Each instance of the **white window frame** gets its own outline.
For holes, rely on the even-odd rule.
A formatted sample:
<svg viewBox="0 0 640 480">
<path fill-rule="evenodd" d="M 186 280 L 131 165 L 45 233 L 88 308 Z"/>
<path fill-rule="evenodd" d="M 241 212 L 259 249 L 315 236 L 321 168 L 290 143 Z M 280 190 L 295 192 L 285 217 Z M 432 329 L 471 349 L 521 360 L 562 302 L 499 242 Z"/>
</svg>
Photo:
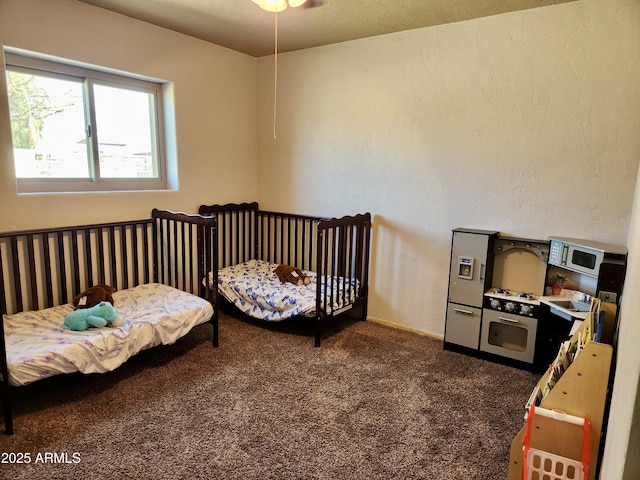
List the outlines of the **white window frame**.
<svg viewBox="0 0 640 480">
<path fill-rule="evenodd" d="M 57 61 L 5 51 L 5 68 L 9 71 L 31 72 L 42 75 L 56 77 L 62 76 L 79 78 L 83 82 L 85 91 L 85 108 L 89 111 L 86 128 L 93 132 L 86 140 L 91 143 L 88 155 L 89 169 L 89 178 L 16 178 L 19 193 L 54 193 L 108 191 L 167 190 L 167 157 L 165 149 L 163 91 L 166 84 L 162 82 L 120 73 L 114 73 Z M 152 178 L 101 178 L 99 174 L 98 135 L 94 132 L 95 116 L 92 91 L 93 84 L 121 87 L 130 90 L 138 90 L 153 95 L 155 108 L 152 134 L 154 141 L 153 149 L 155 155 L 157 176 Z"/>
</svg>

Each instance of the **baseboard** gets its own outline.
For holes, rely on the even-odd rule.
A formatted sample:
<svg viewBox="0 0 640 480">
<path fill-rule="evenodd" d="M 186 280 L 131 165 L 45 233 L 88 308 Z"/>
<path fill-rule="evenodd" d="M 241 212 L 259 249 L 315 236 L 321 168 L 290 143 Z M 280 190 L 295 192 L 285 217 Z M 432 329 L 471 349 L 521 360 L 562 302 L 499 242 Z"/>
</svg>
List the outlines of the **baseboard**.
<svg viewBox="0 0 640 480">
<path fill-rule="evenodd" d="M 443 341 L 445 336 L 439 335 L 410 327 L 400 324 L 392 322 L 382 319 L 370 316 L 367 316 L 367 321 L 369 321 L 390 327 L 399 329 L 426 336 Z"/>
</svg>

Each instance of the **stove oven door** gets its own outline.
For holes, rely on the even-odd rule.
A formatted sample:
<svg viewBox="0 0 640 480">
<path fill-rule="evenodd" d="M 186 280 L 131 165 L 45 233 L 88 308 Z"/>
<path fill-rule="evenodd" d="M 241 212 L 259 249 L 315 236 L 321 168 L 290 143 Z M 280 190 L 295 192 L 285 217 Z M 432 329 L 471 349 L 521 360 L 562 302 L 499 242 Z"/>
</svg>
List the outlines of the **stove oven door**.
<svg viewBox="0 0 640 480">
<path fill-rule="evenodd" d="M 489 353 L 532 364 L 534 358 L 537 324 L 537 319 L 533 318 L 515 315 L 499 311 L 484 309 L 483 312 L 480 345 L 480 350 Z"/>
</svg>

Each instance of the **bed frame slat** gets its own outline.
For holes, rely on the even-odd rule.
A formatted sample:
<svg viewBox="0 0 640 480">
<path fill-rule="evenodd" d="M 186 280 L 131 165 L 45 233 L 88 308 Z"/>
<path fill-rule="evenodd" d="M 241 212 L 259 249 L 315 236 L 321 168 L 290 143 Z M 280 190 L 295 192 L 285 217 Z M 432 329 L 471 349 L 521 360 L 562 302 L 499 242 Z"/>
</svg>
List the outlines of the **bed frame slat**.
<svg viewBox="0 0 640 480">
<path fill-rule="evenodd" d="M 150 250 L 148 229 L 141 225 L 141 230 L 143 234 L 143 246 L 142 250 L 143 254 L 143 263 L 142 261 L 143 272 L 141 284 L 149 283 L 151 278 L 150 273 L 149 254 Z M 150 247 L 153 248 L 153 246 Z"/>
<path fill-rule="evenodd" d="M 83 251 L 83 258 L 86 270 L 87 270 L 87 279 L 93 279 L 93 254 L 91 246 L 91 231 L 88 227 L 83 230 L 78 232 L 79 240 L 82 244 L 79 248 Z M 92 285 L 82 285 L 81 287 L 83 290 L 90 287 Z"/>
<path fill-rule="evenodd" d="M 70 256 L 71 260 L 70 269 L 74 273 L 73 280 L 73 292 L 80 292 L 79 264 L 77 246 L 77 237 L 78 233 L 75 229 L 70 232 L 71 246 Z"/>
<path fill-rule="evenodd" d="M 139 228 L 135 227 L 131 229 L 132 241 L 132 245 L 136 247 L 132 249 L 133 259 L 133 272 L 132 270 L 133 278 L 133 285 L 139 285 L 139 255 L 138 250 L 139 250 L 137 246 L 139 245 L 138 238 L 138 229 Z"/>
<path fill-rule="evenodd" d="M 96 228 L 95 237 L 96 247 L 95 252 L 93 252 L 97 266 L 97 284 L 106 284 L 105 270 L 104 265 L 104 236 L 102 228 Z"/>
<path fill-rule="evenodd" d="M 7 298 L 5 292 L 5 282 L 4 275 L 0 274 L 0 317 L 7 313 Z M 0 272 L 3 272 L 5 269 L 3 259 L 3 252 L 5 250 L 0 242 Z M 0 326 L 4 323 L 0 322 Z"/>
<path fill-rule="evenodd" d="M 43 234 L 42 239 L 43 245 L 44 263 L 45 284 L 46 294 L 46 304 L 53 304 L 53 291 L 52 268 L 45 268 L 51 266 L 51 262 L 50 241 L 49 237 Z"/>
<path fill-rule="evenodd" d="M 38 309 L 38 304 L 36 271 L 35 260 L 34 239 L 34 235 L 26 235 L 26 243 L 25 247 L 28 253 L 29 276 L 30 282 L 31 300 L 31 304 L 33 309 Z"/>
<path fill-rule="evenodd" d="M 120 289 L 120 285 L 118 281 L 116 244 L 115 239 L 116 226 L 106 226 L 105 231 L 107 236 L 106 241 L 106 248 L 108 253 L 107 258 L 107 264 L 105 267 L 105 276 L 107 284 L 113 286 L 116 290 Z"/>
<path fill-rule="evenodd" d="M 122 258 L 120 263 L 122 271 L 121 272 L 123 287 L 121 288 L 128 288 L 131 286 L 129 272 L 129 258 L 131 251 L 127 246 L 127 231 L 123 227 L 119 228 L 120 242 L 120 246 L 122 254 Z"/>
<path fill-rule="evenodd" d="M 159 247 L 159 245 L 164 245 L 164 223 L 167 223 L 161 219 L 156 221 L 158 228 L 153 229 L 153 244 L 156 251 L 156 255 L 153 261 L 157 261 L 161 265 L 165 265 L 165 254 L 164 249 Z M 153 282 L 163 283 L 164 277 L 164 271 L 162 271 L 158 268 L 154 268 L 153 273 Z"/>
<path fill-rule="evenodd" d="M 14 286 L 16 293 L 16 299 L 17 303 L 16 308 L 22 311 L 24 307 L 22 293 L 22 278 L 20 265 L 18 257 L 14 252 L 18 252 L 17 243 L 18 237 L 13 237 L 10 239 L 11 249 L 11 254 L 10 258 L 13 258 L 13 266 Z"/>
<path fill-rule="evenodd" d="M 66 282 L 67 276 L 66 271 L 67 264 L 65 260 L 64 249 L 64 234 L 62 230 L 55 233 L 55 237 L 57 245 L 57 267 L 59 270 L 59 280 L 60 294 L 61 298 L 68 298 L 67 281 Z M 51 305 L 56 305 L 53 301 Z"/>
</svg>

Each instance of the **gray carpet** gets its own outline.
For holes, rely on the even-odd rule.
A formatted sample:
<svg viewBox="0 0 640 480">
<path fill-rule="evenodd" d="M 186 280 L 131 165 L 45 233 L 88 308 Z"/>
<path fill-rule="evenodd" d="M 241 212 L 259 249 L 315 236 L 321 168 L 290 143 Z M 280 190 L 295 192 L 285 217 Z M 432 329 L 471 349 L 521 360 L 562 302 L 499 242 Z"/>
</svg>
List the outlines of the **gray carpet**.
<svg viewBox="0 0 640 480">
<path fill-rule="evenodd" d="M 102 375 L 69 375 L 41 382 L 21 391 L 16 403 L 15 436 L 0 435 L 1 460 L 13 462 L 29 453 L 30 463 L 1 463 L 1 479 L 189 479 L 444 479 L 488 480 L 506 478 L 510 442 L 522 425 L 523 405 L 539 376 L 524 371 L 444 350 L 440 341 L 370 322 L 344 321 L 333 326 L 320 347 L 314 349 L 311 329 L 299 323 L 273 326 L 237 319 L 223 313 L 220 322 L 220 349 L 210 346 L 211 326 L 201 326 L 173 345 L 142 352 L 113 373 Z"/>
</svg>

